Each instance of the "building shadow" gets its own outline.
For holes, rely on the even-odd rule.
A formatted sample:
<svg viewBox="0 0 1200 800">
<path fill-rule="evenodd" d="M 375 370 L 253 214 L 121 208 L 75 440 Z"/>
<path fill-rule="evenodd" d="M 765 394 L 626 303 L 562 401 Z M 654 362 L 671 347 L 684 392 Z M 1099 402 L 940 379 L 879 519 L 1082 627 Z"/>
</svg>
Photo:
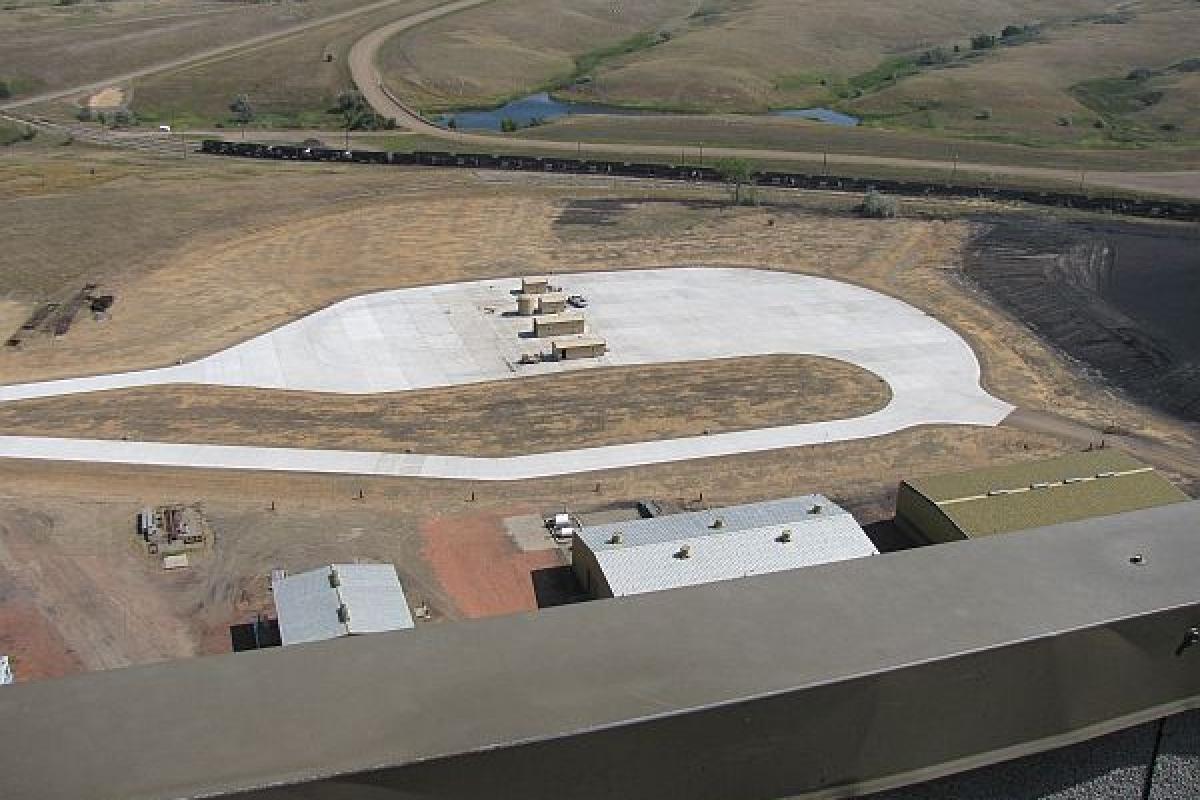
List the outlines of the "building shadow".
<svg viewBox="0 0 1200 800">
<path fill-rule="evenodd" d="M 533 570 L 531 574 L 531 579 L 538 608 L 546 608 L 580 602 L 590 599 L 579 582 L 575 573 L 570 566 L 559 566 Z"/>
<path fill-rule="evenodd" d="M 232 625 L 229 628 L 233 653 L 270 647 L 281 647 L 281 638 L 278 621 L 261 615 L 253 621 Z"/>
<path fill-rule="evenodd" d="M 864 525 L 863 529 L 880 553 L 886 553 L 915 548 L 924 544 L 915 541 L 902 531 L 892 518 Z"/>
</svg>

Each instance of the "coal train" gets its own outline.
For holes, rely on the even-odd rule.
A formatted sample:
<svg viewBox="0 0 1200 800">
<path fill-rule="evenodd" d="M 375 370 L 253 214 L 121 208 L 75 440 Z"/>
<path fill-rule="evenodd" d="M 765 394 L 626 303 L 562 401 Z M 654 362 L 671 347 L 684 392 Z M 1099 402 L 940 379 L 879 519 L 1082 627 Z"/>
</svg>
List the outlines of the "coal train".
<svg viewBox="0 0 1200 800">
<path fill-rule="evenodd" d="M 390 165 L 474 168 L 701 182 L 720 182 L 723 178 L 714 167 L 550 157 L 426 151 L 400 152 L 225 141 L 209 139 L 202 142 L 201 151 L 208 154 L 265 159 Z M 855 192 L 876 191 L 910 197 L 968 198 L 1031 204 L 1170 220 L 1200 222 L 1200 203 L 1028 189 L 989 187 L 786 172 L 765 171 L 755 174 L 754 181 L 758 186 Z"/>
</svg>

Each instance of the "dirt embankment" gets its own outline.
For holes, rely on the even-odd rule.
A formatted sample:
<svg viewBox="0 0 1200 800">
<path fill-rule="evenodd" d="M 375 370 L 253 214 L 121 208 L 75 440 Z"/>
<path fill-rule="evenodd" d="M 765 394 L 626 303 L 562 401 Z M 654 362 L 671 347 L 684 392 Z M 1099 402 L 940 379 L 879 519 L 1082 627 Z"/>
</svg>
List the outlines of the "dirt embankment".
<svg viewBox="0 0 1200 800">
<path fill-rule="evenodd" d="M 1134 398 L 1189 421 L 1200 422 L 1200 360 L 1195 359 L 1192 344 L 1200 318 L 1190 322 L 1168 312 L 1171 305 L 1181 303 L 1181 293 L 1194 292 L 1196 283 L 1186 273 L 1187 263 L 1200 246 L 1200 238 L 1189 228 L 1122 222 L 1074 222 L 1025 216 L 984 219 L 967 250 L 966 274 L 1006 309 L 1031 327 L 1035 332 L 1102 379 L 1128 392 Z"/>
</svg>

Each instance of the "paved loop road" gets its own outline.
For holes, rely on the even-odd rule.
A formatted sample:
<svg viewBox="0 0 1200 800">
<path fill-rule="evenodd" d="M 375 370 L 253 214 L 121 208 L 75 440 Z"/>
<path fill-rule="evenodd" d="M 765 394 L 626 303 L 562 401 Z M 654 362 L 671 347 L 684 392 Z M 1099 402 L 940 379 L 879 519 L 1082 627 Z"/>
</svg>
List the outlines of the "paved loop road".
<svg viewBox="0 0 1200 800">
<path fill-rule="evenodd" d="M 483 281 L 380 292 L 350 299 L 201 360 L 168 368 L 0 387 L 0 402 L 126 387 L 186 383 L 345 393 L 397 392 L 421 388 L 515 379 L 522 375 L 577 369 L 781 354 L 818 355 L 859 365 L 888 383 L 893 397 L 884 409 L 860 417 L 665 440 L 495 458 L 310 449 L 92 440 L 10 436 L 0 438 L 0 457 L 158 465 L 511 481 L 873 437 L 924 424 L 998 425 L 1013 409 L 980 388 L 980 366 L 966 342 L 944 324 L 898 300 L 851 284 L 792 273 L 732 268 L 678 268 L 556 275 L 555 282 L 590 299 L 585 315 L 590 332 L 606 338 L 611 352 L 601 359 L 519 366 L 520 353 L 545 349 L 545 342 L 521 336 L 530 320 L 504 313 L 514 307 L 514 280 Z"/>
</svg>

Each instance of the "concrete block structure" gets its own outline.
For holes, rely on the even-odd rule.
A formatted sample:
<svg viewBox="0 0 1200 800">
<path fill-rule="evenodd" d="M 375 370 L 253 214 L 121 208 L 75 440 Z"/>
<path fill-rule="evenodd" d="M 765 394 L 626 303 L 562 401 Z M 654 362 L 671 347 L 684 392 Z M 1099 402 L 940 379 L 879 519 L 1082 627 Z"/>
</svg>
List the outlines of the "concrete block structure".
<svg viewBox="0 0 1200 800">
<path fill-rule="evenodd" d="M 541 276 L 529 276 L 521 278 L 521 294 L 534 295 L 540 295 L 549 292 L 549 282 L 548 278 Z"/>
<path fill-rule="evenodd" d="M 939 543 L 1089 519 L 1189 500 L 1188 496 L 1153 469 L 1121 451 L 1106 449 L 1065 455 L 1061 457 L 902 481 L 898 489 L 896 523 L 905 533 L 916 540 Z"/>
<path fill-rule="evenodd" d="M 565 313 L 546 315 L 534 318 L 532 331 L 535 338 L 557 337 L 583 334 L 585 330 L 585 321 L 582 314 L 566 312 Z"/>
<path fill-rule="evenodd" d="M 566 338 L 552 340 L 552 358 L 558 361 L 587 358 L 594 358 L 602 356 L 607 352 L 607 343 L 605 339 L 595 336 L 582 335 Z"/>
<path fill-rule="evenodd" d="M 626 596 L 766 574 L 878 554 L 874 544 L 850 514 L 820 494 L 587 527 L 572 537 L 572 564 L 578 580 L 587 592 L 598 598 Z"/>
<path fill-rule="evenodd" d="M 567 302 L 567 297 L 564 293 L 558 292 L 553 292 L 544 294 L 538 296 L 538 314 L 559 314 L 566 310 Z"/>
<path fill-rule="evenodd" d="M 354 635 L 414 628 L 414 621 L 394 565 L 388 564 L 336 564 L 294 575 L 273 575 L 272 584 L 282 645 L 289 645 Z"/>
</svg>

